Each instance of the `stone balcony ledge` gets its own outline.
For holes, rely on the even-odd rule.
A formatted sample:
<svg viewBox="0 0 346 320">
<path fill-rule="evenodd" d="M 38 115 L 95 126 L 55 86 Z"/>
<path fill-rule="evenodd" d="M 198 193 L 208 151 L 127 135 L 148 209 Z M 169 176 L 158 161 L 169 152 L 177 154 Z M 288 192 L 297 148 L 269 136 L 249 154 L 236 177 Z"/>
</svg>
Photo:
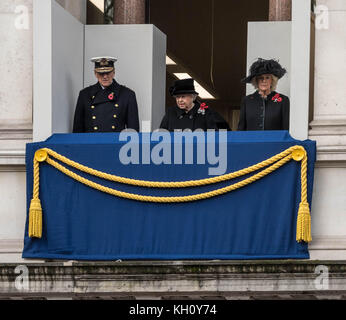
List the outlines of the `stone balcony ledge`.
<svg viewBox="0 0 346 320">
<path fill-rule="evenodd" d="M 29 282 L 29 290 L 16 289 L 16 280 L 20 272 L 15 270 L 18 264 L 9 263 L 0 265 L 0 297 L 6 298 L 17 297 L 27 298 L 32 297 L 59 297 L 77 299 L 91 298 L 96 297 L 118 299 L 126 297 L 134 299 L 167 299 L 171 297 L 197 299 L 208 297 L 224 299 L 246 299 L 275 296 L 293 299 L 298 296 L 302 298 L 307 297 L 321 298 L 332 297 L 339 299 L 346 299 L 346 261 L 298 260 L 215 260 L 211 261 L 101 261 L 51 261 L 43 263 L 36 263 L 31 261 L 24 265 L 27 269 Z"/>
</svg>

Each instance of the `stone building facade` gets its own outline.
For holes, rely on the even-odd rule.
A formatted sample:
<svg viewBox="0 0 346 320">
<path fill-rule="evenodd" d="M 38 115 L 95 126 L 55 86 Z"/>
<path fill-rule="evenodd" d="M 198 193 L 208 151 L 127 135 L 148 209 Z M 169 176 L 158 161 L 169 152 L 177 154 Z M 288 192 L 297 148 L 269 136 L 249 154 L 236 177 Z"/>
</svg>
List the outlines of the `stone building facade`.
<svg viewBox="0 0 346 320">
<path fill-rule="evenodd" d="M 16 291 L 14 284 L 16 266 L 25 264 L 36 276 L 31 279 L 33 284 L 31 296 L 40 296 L 81 298 L 85 292 L 90 296 L 123 297 L 195 297 L 250 298 L 248 291 L 254 292 L 252 297 L 268 295 L 272 297 L 299 298 L 302 292 L 310 292 L 312 297 L 332 297 L 345 298 L 346 242 L 346 83 L 345 75 L 346 69 L 346 2 L 342 0 L 316 0 L 315 20 L 314 64 L 314 77 L 313 112 L 309 123 L 308 138 L 317 141 L 317 157 L 312 208 L 312 242 L 309 247 L 311 258 L 309 262 L 236 262 L 214 263 L 202 262 L 193 268 L 189 262 L 159 263 L 117 263 L 91 265 L 73 262 L 49 263 L 42 261 L 25 261 L 21 259 L 26 208 L 25 144 L 32 141 L 33 123 L 33 36 L 32 30 L 33 0 L 1 0 L 0 5 L 0 62 L 2 73 L 0 80 L 0 267 L 0 297 L 21 296 L 23 292 Z M 56 0 L 82 22 L 86 23 L 86 0 Z M 322 265 L 328 267 L 330 278 L 328 290 L 324 291 L 312 286 L 309 282 L 317 278 L 316 267 Z M 280 14 L 271 7 L 271 20 L 281 20 L 274 14 Z M 50 272 L 59 274 L 60 279 L 54 280 Z M 284 15 L 291 15 L 286 9 L 281 9 Z M 50 279 L 44 285 L 42 279 Z M 55 289 L 49 293 L 48 287 Z M 159 267 L 158 273 L 154 266 Z"/>
</svg>

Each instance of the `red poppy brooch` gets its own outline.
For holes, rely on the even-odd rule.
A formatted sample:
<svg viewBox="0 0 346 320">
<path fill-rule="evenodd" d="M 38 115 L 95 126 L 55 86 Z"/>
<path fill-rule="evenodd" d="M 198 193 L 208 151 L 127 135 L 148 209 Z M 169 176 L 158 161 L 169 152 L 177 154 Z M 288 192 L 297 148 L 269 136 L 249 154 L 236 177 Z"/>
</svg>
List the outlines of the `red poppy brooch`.
<svg viewBox="0 0 346 320">
<path fill-rule="evenodd" d="M 114 98 L 114 93 L 110 93 L 108 96 L 109 100 L 113 100 Z"/>
<path fill-rule="evenodd" d="M 204 115 L 205 113 L 205 111 L 208 107 L 209 106 L 205 104 L 207 103 L 202 103 L 201 102 L 200 107 L 197 112 L 199 114 L 200 114 Z"/>
<path fill-rule="evenodd" d="M 272 97 L 272 101 L 277 102 L 281 102 L 282 101 L 282 97 L 280 97 L 280 94 L 276 93 L 278 94 L 276 94 Z"/>
</svg>

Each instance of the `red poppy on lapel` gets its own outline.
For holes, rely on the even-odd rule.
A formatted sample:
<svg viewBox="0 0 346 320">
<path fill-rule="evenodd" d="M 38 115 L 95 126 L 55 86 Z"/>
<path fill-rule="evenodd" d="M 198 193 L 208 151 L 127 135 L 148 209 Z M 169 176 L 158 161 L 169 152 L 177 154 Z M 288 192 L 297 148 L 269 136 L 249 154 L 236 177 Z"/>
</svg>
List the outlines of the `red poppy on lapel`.
<svg viewBox="0 0 346 320">
<path fill-rule="evenodd" d="M 113 100 L 114 96 L 114 94 L 112 93 L 108 95 L 109 100 Z"/>
<path fill-rule="evenodd" d="M 201 103 L 200 106 L 200 108 L 199 108 L 197 113 L 201 113 L 203 116 L 205 113 L 205 109 L 209 108 L 207 107 L 209 106 L 205 104 L 207 103 Z"/>
<path fill-rule="evenodd" d="M 204 103 L 203 102 L 200 106 L 200 109 L 203 110 L 209 108 L 207 107 L 209 106 Z"/>
<path fill-rule="evenodd" d="M 276 94 L 272 97 L 272 101 L 277 102 L 281 102 L 282 101 L 282 97 L 280 97 L 280 94 L 276 93 L 278 94 Z"/>
</svg>

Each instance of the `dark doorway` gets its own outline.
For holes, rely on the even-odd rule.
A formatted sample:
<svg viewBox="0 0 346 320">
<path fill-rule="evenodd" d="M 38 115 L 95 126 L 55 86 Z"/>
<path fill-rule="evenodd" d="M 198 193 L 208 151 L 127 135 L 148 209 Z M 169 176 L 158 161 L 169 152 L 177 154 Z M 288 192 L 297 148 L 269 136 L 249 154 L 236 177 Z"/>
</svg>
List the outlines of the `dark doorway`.
<svg viewBox="0 0 346 320">
<path fill-rule="evenodd" d="M 173 73 L 187 73 L 216 98 L 211 100 L 205 99 L 211 107 L 223 115 L 233 129 L 237 120 L 237 110 L 239 110 L 241 98 L 245 95 L 245 85 L 240 82 L 246 73 L 247 33 L 247 22 L 252 21 L 267 21 L 269 14 L 269 0 L 151 0 L 146 3 L 149 7 L 148 14 L 148 22 L 156 26 L 167 35 L 167 55 L 175 61 L 176 65 L 167 65 L 167 88 L 177 79 Z M 174 105 L 174 101 L 166 90 L 166 106 Z"/>
</svg>

